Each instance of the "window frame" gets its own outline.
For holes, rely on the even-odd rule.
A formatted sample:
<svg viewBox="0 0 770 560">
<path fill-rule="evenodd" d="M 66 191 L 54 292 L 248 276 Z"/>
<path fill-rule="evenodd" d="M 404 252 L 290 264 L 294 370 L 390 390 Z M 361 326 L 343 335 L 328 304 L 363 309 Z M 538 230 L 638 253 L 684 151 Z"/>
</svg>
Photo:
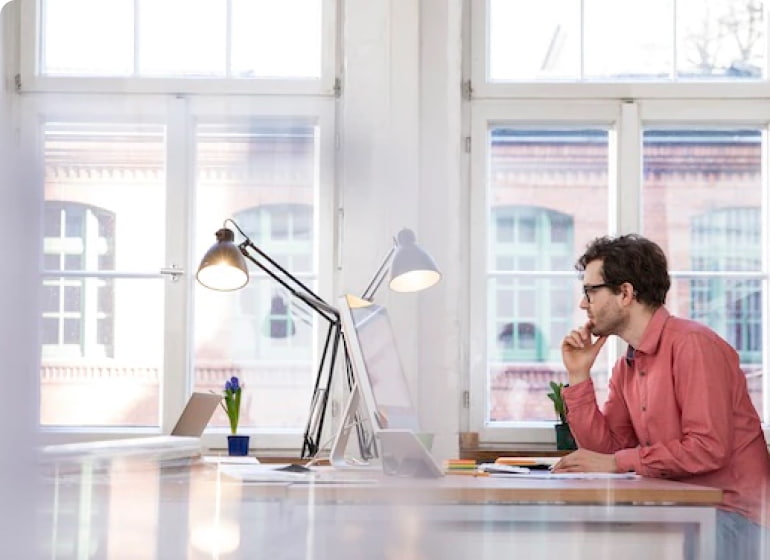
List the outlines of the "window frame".
<svg viewBox="0 0 770 560">
<path fill-rule="evenodd" d="M 150 435 L 166 434 L 170 432 L 192 389 L 192 335 L 194 274 L 201 255 L 193 255 L 194 236 L 209 236 L 222 223 L 212 224 L 212 231 L 194 231 L 194 190 L 189 187 L 195 176 L 194 139 L 194 122 L 224 122 L 257 117 L 294 117 L 315 119 L 319 127 L 317 186 L 319 190 L 314 220 L 327 226 L 318 228 L 316 259 L 318 293 L 333 293 L 336 258 L 322 259 L 319 255 L 335 255 L 336 186 L 334 181 L 336 160 L 335 98 L 331 96 L 215 96 L 87 94 L 62 96 L 56 93 L 22 93 L 21 98 L 21 125 L 20 139 L 25 153 L 35 154 L 35 179 L 41 202 L 44 183 L 42 168 L 43 146 L 42 123 L 49 119 L 64 122 L 132 122 L 132 118 L 145 122 L 149 121 L 166 126 L 166 197 L 168 202 L 166 210 L 165 262 L 147 264 L 146 270 L 139 271 L 129 277 L 160 279 L 164 282 L 165 302 L 164 356 L 159 407 L 160 426 L 136 428 L 108 427 L 40 427 L 40 443 L 53 444 Z M 265 449 L 301 450 L 304 425 L 295 431 L 256 432 L 258 437 L 251 438 L 252 445 Z M 200 440 L 204 447 L 219 448 L 224 446 L 225 429 L 208 429 Z M 310 412 L 313 378 L 325 330 L 322 325 L 316 331 L 317 342 L 308 384 L 308 416 Z M 160 270 L 173 267 L 183 272 L 178 281 L 174 281 Z M 129 276 L 119 271 L 116 276 L 124 278 Z"/>
<path fill-rule="evenodd" d="M 171 92 L 205 94 L 217 94 L 225 91 L 230 95 L 240 94 L 289 95 L 332 95 L 336 93 L 337 52 L 339 40 L 337 29 L 337 2 L 333 0 L 322 0 L 321 59 L 321 73 L 319 78 L 286 79 L 268 78 L 245 79 L 241 78 L 213 78 L 209 79 L 177 77 L 173 78 L 151 77 L 98 77 L 44 76 L 39 74 L 40 46 L 40 23 L 39 19 L 41 0 L 21 0 L 20 21 L 20 57 L 17 90 L 24 92 L 70 92 L 137 93 L 162 94 Z"/>
<path fill-rule="evenodd" d="M 542 99 L 640 99 L 644 98 L 691 99 L 754 99 L 770 97 L 770 17 L 766 18 L 765 72 L 767 76 L 762 80 L 750 80 L 739 82 L 713 81 L 663 82 L 604 82 L 596 80 L 579 82 L 559 81 L 546 81 L 495 83 L 488 80 L 489 49 L 487 44 L 489 9 L 489 0 L 470 1 L 470 70 L 468 75 L 471 81 L 474 98 L 493 99 L 527 98 Z M 766 6 L 766 14 L 770 13 Z"/>
<path fill-rule="evenodd" d="M 769 192 L 768 174 L 770 123 L 767 116 L 770 112 L 770 99 L 743 100 L 741 96 L 724 100 L 647 97 L 643 99 L 589 99 L 582 95 L 574 99 L 529 99 L 513 96 L 508 99 L 477 98 L 475 86 L 470 104 L 470 256 L 469 321 L 467 335 L 471 359 L 468 365 L 469 377 L 468 424 L 470 430 L 478 432 L 482 442 L 512 442 L 530 449 L 545 448 L 553 444 L 553 425 L 546 422 L 526 422 L 502 424 L 493 427 L 485 422 L 489 391 L 486 375 L 487 337 L 496 335 L 486 332 L 487 295 L 486 291 L 487 239 L 487 176 L 490 145 L 488 127 L 504 124 L 512 126 L 606 126 L 609 130 L 609 160 L 608 233 L 641 231 L 642 163 L 642 131 L 648 126 L 685 126 L 714 127 L 743 125 L 759 128 L 763 133 L 763 162 L 762 253 L 762 330 L 763 364 L 767 364 L 770 356 L 770 277 L 768 273 L 768 248 L 770 244 L 770 229 L 767 225 Z M 770 379 L 763 377 L 763 412 L 765 433 L 770 435 Z M 619 356 L 624 344 L 617 338 L 606 346 L 610 365 Z"/>
</svg>

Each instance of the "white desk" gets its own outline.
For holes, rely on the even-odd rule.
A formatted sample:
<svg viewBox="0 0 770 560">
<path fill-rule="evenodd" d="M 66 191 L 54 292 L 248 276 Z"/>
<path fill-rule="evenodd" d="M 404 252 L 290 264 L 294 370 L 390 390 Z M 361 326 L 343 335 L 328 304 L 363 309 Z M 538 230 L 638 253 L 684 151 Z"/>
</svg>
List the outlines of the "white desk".
<svg viewBox="0 0 770 560">
<path fill-rule="evenodd" d="M 418 559 L 436 560 L 511 558 L 611 558 L 615 560 L 681 558 L 684 540 L 691 540 L 697 558 L 714 558 L 715 505 L 721 498 L 721 491 L 662 480 L 527 480 L 454 476 L 428 480 L 385 478 L 376 472 L 340 473 L 346 480 L 352 476 L 379 479 L 377 484 L 361 485 L 245 483 L 221 474 L 215 465 L 175 463 L 170 469 L 157 462 L 118 457 L 97 461 L 92 457 L 45 467 L 40 546 L 44 557 L 52 559 L 89 558 L 144 560 L 205 559 L 308 559 L 321 560 Z"/>
</svg>

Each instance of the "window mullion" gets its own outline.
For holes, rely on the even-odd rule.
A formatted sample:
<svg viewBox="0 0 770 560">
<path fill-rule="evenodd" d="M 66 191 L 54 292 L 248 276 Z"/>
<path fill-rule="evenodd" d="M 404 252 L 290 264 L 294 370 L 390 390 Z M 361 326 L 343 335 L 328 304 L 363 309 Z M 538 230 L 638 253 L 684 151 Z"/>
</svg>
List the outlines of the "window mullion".
<svg viewBox="0 0 770 560">
<path fill-rule="evenodd" d="M 639 232 L 641 227 L 641 127 L 638 102 L 623 102 L 620 106 L 620 117 L 615 135 L 611 135 L 610 143 L 614 137 L 615 146 L 610 146 L 610 165 L 609 229 L 611 233 L 618 233 Z"/>
<path fill-rule="evenodd" d="M 168 433 L 185 403 L 192 384 L 189 378 L 191 337 L 189 330 L 192 320 L 189 303 L 191 286 L 194 280 L 193 260 L 190 255 L 195 233 L 191 231 L 191 199 L 194 193 L 192 167 L 194 162 L 191 136 L 193 132 L 190 120 L 188 99 L 181 97 L 176 97 L 168 103 L 169 110 L 166 137 L 167 202 L 166 209 L 166 261 L 163 266 L 176 266 L 184 270 L 183 281 L 177 282 L 165 281 L 165 347 L 162 401 L 162 426 L 164 433 Z"/>
</svg>

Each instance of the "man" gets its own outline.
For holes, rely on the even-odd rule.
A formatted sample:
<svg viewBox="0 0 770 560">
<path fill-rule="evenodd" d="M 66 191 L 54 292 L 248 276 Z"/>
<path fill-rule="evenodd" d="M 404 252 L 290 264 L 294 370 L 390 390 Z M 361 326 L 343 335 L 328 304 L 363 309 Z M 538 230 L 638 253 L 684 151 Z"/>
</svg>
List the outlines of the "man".
<svg viewBox="0 0 770 560">
<path fill-rule="evenodd" d="M 718 511 L 718 554 L 720 558 L 759 558 L 763 527 L 768 525 L 768 501 L 770 497 L 770 458 L 757 413 L 751 402 L 736 351 L 710 329 L 695 322 L 671 316 L 663 304 L 670 285 L 666 256 L 658 245 L 636 234 L 613 238 L 605 237 L 594 240 L 575 265 L 582 274 L 584 296 L 579 307 L 587 312 L 587 323 L 567 334 L 560 346 L 570 385 L 563 390 L 570 426 L 580 449 L 560 459 L 553 469 L 557 472 L 635 472 L 643 476 L 665 478 L 723 489 L 724 497 Z M 599 411 L 589 370 L 610 335 L 617 335 L 629 345 L 626 354 L 614 365 L 604 408 Z"/>
</svg>

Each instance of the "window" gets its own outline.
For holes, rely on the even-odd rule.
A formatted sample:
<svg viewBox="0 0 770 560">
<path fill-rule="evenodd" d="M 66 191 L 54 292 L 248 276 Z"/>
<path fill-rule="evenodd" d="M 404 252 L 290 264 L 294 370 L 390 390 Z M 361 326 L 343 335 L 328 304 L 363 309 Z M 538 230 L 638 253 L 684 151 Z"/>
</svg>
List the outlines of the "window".
<svg viewBox="0 0 770 560">
<path fill-rule="evenodd" d="M 145 278 L 146 266 L 163 263 L 165 128 L 161 125 L 85 121 L 75 122 L 48 121 L 42 124 L 42 164 L 44 168 L 44 269 L 42 305 L 41 423 L 46 426 L 150 426 L 158 424 L 158 399 L 162 368 L 162 322 L 163 292 L 161 280 Z"/>
<path fill-rule="evenodd" d="M 557 344 L 569 329 L 585 321 L 574 262 L 593 237 L 638 231 L 659 243 L 668 255 L 672 284 L 666 304 L 673 313 L 707 323 L 738 350 L 753 402 L 767 423 L 770 385 L 763 374 L 768 341 L 766 300 L 768 229 L 765 222 L 768 179 L 763 174 L 767 148 L 764 4 L 752 0 L 738 1 L 623 3 L 586 0 L 577 3 L 555 0 L 524 8 L 516 3 L 488 0 L 471 6 L 469 113 L 471 204 L 471 269 L 469 351 L 471 356 L 469 426 L 485 440 L 536 444 L 553 442 L 554 411 L 546 396 L 548 381 L 567 381 Z M 622 341 L 612 341 L 603 348 L 592 372 L 599 404 L 603 403 L 610 367 L 626 348 Z M 649 34 L 648 18 L 655 23 L 656 34 Z"/>
<path fill-rule="evenodd" d="M 21 4 L 22 26 L 18 87 L 23 92 L 40 92 L 187 93 L 209 93 L 215 95 L 254 94 L 334 95 L 337 62 L 335 55 L 336 2 L 332 0 L 284 0 L 280 2 L 259 2 L 252 0 L 30 0 Z"/>
<path fill-rule="evenodd" d="M 763 185 L 762 173 L 763 135 L 761 129 L 703 127 L 695 129 L 651 127 L 643 131 L 644 184 L 644 230 L 666 250 L 672 275 L 672 287 L 666 304 L 679 315 L 691 317 L 710 326 L 738 351 L 742 368 L 747 377 L 751 397 L 758 411 L 763 412 L 762 380 L 763 362 L 762 350 L 764 337 L 762 298 L 763 271 L 761 214 Z M 660 205 L 663 200 L 667 201 L 667 210 Z"/>
<path fill-rule="evenodd" d="M 259 78 L 321 78 L 322 13 L 324 3 L 319 0 L 284 0 L 280 2 L 258 2 L 248 0 L 40 0 L 40 15 L 42 30 L 38 66 L 44 76 L 179 77 L 252 79 Z M 173 28 L 173 40 L 169 40 L 169 32 Z"/>
<path fill-rule="evenodd" d="M 567 323 L 566 319 L 569 312 L 572 292 L 563 282 L 529 277 L 517 278 L 516 272 L 532 273 L 544 270 L 569 270 L 573 258 L 572 217 L 542 208 L 507 206 L 492 209 L 493 244 L 491 251 L 494 260 L 491 267 L 490 279 L 491 309 L 496 310 L 495 329 L 499 361 L 545 362 L 558 360 L 559 350 L 558 342 Z"/>
<path fill-rule="evenodd" d="M 72 357 L 95 356 L 114 357 L 114 291 L 111 282 L 98 278 L 59 277 L 44 282 L 42 302 L 43 314 L 41 329 L 44 356 Z M 44 269 L 52 271 L 81 272 L 85 270 L 111 270 L 114 265 L 114 215 L 107 211 L 75 203 L 48 202 L 45 208 L 44 231 Z"/>
<path fill-rule="evenodd" d="M 545 396 L 550 381 L 567 381 L 561 361 L 560 344 L 565 332 L 581 320 L 577 306 L 579 286 L 574 268 L 578 239 L 600 234 L 606 225 L 608 190 L 608 130 L 600 128 L 532 126 L 489 124 L 485 130 L 488 160 L 481 165 L 485 172 L 486 231 L 481 234 L 487 239 L 486 278 L 484 287 L 486 316 L 483 331 L 487 366 L 483 378 L 473 385 L 487 394 L 487 403 L 478 419 L 491 429 L 521 422 L 548 421 L 553 418 L 553 406 Z"/>
<path fill-rule="evenodd" d="M 766 29 L 763 3 L 759 0 L 649 0 L 645 2 L 619 2 L 615 0 L 545 0 L 532 5 L 504 0 L 488 0 L 489 79 L 494 82 L 543 80 L 628 81 L 746 80 L 766 78 L 765 42 Z"/>
<path fill-rule="evenodd" d="M 738 352 L 744 365 L 761 363 L 761 291 L 760 279 L 748 279 L 705 278 L 691 280 L 692 300 L 690 306 L 692 318 L 708 324 L 723 336 Z M 759 208 L 725 208 L 709 211 L 702 215 L 694 217 L 691 229 L 693 253 L 693 270 L 752 271 L 757 272 L 761 271 L 760 222 Z"/>
<path fill-rule="evenodd" d="M 260 247 L 318 293 L 331 293 L 332 259 L 319 260 L 319 254 L 332 255 L 334 134 L 335 3 L 329 0 L 294 0 L 276 3 L 241 0 L 118 0 L 108 3 L 89 0 L 44 0 L 21 5 L 26 49 L 22 49 L 22 135 L 39 160 L 45 204 L 45 264 L 40 419 L 47 442 L 104 437 L 104 432 L 168 433 L 191 390 L 221 391 L 226 378 L 238 374 L 246 387 L 239 429 L 261 435 L 251 442 L 264 447 L 299 449 L 308 416 L 322 338 L 317 319 L 257 267 L 250 265 L 251 283 L 242 292 L 218 294 L 193 282 L 197 264 L 226 218 L 232 218 Z M 221 447 L 227 421 L 218 411 L 203 444 Z"/>
</svg>

